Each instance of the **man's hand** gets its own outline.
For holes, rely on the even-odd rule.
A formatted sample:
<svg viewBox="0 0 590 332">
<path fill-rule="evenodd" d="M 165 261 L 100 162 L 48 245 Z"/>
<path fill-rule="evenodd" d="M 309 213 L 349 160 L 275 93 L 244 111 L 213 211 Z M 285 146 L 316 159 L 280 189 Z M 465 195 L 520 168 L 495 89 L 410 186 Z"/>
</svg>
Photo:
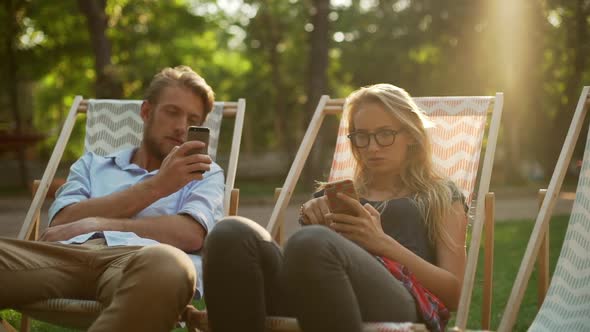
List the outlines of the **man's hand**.
<svg viewBox="0 0 590 332">
<path fill-rule="evenodd" d="M 189 141 L 184 143 L 180 146 L 174 147 L 162 163 L 157 175 L 153 178 L 156 184 L 155 189 L 161 192 L 163 198 L 179 190 L 191 181 L 203 179 L 203 174 L 198 171 L 210 171 L 211 158 L 207 155 L 199 154 L 185 155 L 189 151 L 195 149 L 203 148 L 205 143 L 198 141 Z"/>
<path fill-rule="evenodd" d="M 101 218 L 88 217 L 75 222 L 65 224 L 56 226 L 48 227 L 43 233 L 40 238 L 40 241 L 46 241 L 50 242 L 63 241 L 68 240 L 74 237 L 79 235 L 97 231 L 101 231 Z"/>
</svg>

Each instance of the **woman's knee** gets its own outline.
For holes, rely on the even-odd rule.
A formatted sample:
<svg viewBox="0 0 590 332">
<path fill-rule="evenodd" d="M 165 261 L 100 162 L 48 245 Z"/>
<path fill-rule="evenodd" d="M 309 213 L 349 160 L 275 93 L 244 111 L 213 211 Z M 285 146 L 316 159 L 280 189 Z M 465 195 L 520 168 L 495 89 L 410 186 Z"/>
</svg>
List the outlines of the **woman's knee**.
<svg viewBox="0 0 590 332">
<path fill-rule="evenodd" d="M 250 238 L 255 239 L 271 240 L 270 236 L 262 226 L 251 220 L 243 217 L 235 216 L 222 218 L 209 233 L 206 238 L 205 246 L 210 248 L 220 246 L 223 248 L 243 241 Z"/>
<path fill-rule="evenodd" d="M 340 236 L 331 230 L 323 226 L 315 226 L 307 226 L 291 236 L 286 245 L 284 251 L 285 261 L 298 265 L 305 264 L 315 264 L 318 259 L 322 259 L 333 252 L 335 238 Z"/>
</svg>

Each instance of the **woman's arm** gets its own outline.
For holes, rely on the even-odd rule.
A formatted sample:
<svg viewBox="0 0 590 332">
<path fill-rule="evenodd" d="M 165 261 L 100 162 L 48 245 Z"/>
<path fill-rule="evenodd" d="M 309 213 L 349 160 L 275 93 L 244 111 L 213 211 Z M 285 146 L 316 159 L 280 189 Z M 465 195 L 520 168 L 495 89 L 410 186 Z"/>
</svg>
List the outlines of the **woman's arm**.
<svg viewBox="0 0 590 332">
<path fill-rule="evenodd" d="M 463 204 L 457 201 L 452 205 L 453 210 L 443 221 L 441 228 L 446 231 L 449 237 L 449 241 L 436 240 L 436 253 L 437 265 L 431 264 L 403 246 L 387 235 L 379 241 L 381 245 L 375 254 L 389 258 L 406 266 L 416 277 L 420 283 L 445 303 L 449 310 L 455 310 L 458 306 L 466 261 L 465 241 L 466 237 L 467 218 L 465 214 Z"/>
<path fill-rule="evenodd" d="M 448 234 L 451 244 L 437 239 L 437 265 L 432 264 L 417 255 L 383 232 L 379 212 L 367 203 L 364 207 L 359 203 L 342 195 L 340 199 L 348 200 L 351 205 L 356 207 L 358 217 L 338 214 L 329 214 L 328 218 L 333 221 L 330 227 L 347 238 L 356 243 L 372 254 L 388 258 L 406 266 L 416 277 L 420 283 L 438 297 L 451 310 L 455 310 L 458 305 L 466 260 L 465 243 L 467 220 L 463 205 L 459 202 L 454 202 L 450 215 L 445 218 L 441 226 Z"/>
</svg>

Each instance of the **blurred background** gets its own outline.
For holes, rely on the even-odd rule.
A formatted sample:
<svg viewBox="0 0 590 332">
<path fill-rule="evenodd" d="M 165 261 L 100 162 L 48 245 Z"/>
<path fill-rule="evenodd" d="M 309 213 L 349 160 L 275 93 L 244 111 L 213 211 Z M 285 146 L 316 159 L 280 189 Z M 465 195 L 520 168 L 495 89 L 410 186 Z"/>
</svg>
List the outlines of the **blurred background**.
<svg viewBox="0 0 590 332">
<path fill-rule="evenodd" d="M 590 0 L 243 0 L 195 1 L 66 0 L 58 1 L 2 0 L 0 8 L 0 220 L 0 236 L 16 236 L 30 202 L 29 184 L 42 175 L 75 94 L 88 98 L 116 98 L 143 99 L 143 91 L 156 72 L 167 66 L 188 65 L 204 76 L 220 101 L 246 98 L 247 108 L 236 185 L 241 190 L 239 213 L 265 224 L 273 207 L 273 189 L 282 185 L 319 98 L 323 93 L 339 99 L 361 86 L 385 82 L 403 87 L 414 96 L 506 94 L 491 187 L 497 193 L 495 255 L 503 262 L 494 266 L 494 302 L 492 328 L 497 326 L 530 235 L 537 209 L 537 189 L 548 185 L 583 85 L 590 85 Z M 327 178 L 336 138 L 337 119 L 326 119 L 294 197 L 285 215 L 287 236 L 300 227 L 295 223 L 299 205 L 307 198 L 315 181 Z M 551 223 L 551 272 L 555 265 L 567 226 L 573 194 L 554 209 L 557 216 Z M 537 312 L 536 277 L 534 272 L 514 331 L 525 331 Z M 76 127 L 57 175 L 66 176 L 69 166 L 83 151 L 84 124 Z M 565 190 L 574 190 L 589 122 L 587 117 L 564 184 Z M 481 287 L 475 287 L 468 327 L 480 327 Z M 222 128 L 221 155 L 230 148 L 229 126 Z M 17 326 L 21 315 L 9 310 L 0 313 Z M 35 323 L 33 331 L 66 331 L 40 323 Z M 42 231 L 46 225 L 46 205 L 42 213 Z M 479 284 L 482 278 L 481 267 L 476 277 Z"/>
<path fill-rule="evenodd" d="M 403 87 L 414 96 L 443 95 L 493 95 L 496 91 L 505 92 L 505 104 L 492 184 L 517 186 L 547 181 L 553 170 L 582 87 L 590 83 L 590 0 L 283 0 L 249 1 L 244 0 L 190 1 L 69 0 L 58 1 L 4 0 L 0 9 L 0 73 L 0 190 L 10 193 L 25 192 L 32 178 L 40 178 L 57 138 L 63 120 L 75 95 L 91 98 L 122 98 L 141 99 L 144 89 L 156 72 L 165 66 L 188 65 L 204 76 L 216 92 L 218 101 L 246 98 L 247 106 L 237 183 L 253 195 L 263 192 L 272 195 L 271 187 L 281 186 L 320 96 L 344 97 L 355 88 L 372 83 L 387 82 Z M 305 172 L 307 187 L 326 176 L 333 151 L 337 119 L 326 122 Z M 84 126 L 79 126 L 67 148 L 64 169 L 82 153 Z M 573 158 L 569 180 L 574 182 L 582 149 L 580 144 Z"/>
</svg>

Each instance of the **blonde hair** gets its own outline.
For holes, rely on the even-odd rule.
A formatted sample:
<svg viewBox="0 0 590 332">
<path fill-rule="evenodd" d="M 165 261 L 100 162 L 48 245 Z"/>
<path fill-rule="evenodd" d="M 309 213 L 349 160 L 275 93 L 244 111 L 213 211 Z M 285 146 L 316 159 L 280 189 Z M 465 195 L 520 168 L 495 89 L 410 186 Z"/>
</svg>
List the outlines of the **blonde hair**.
<svg viewBox="0 0 590 332">
<path fill-rule="evenodd" d="M 400 174 L 401 181 L 407 191 L 414 194 L 414 200 L 424 220 L 428 237 L 432 244 L 436 246 L 436 240 L 440 239 L 451 248 L 453 241 L 441 225 L 443 219 L 452 213 L 453 193 L 448 180 L 437 171 L 433 163 L 431 141 L 426 129 L 435 125 L 428 117 L 415 103 L 407 92 L 403 89 L 390 84 L 378 84 L 358 89 L 348 96 L 346 106 L 348 113 L 349 132 L 354 131 L 354 117 L 361 105 L 368 103 L 378 103 L 388 112 L 401 122 L 404 132 L 413 138 L 413 144 L 408 147 L 407 157 L 402 166 Z M 358 148 L 351 146 L 352 153 L 357 164 L 353 180 L 358 191 L 362 195 L 367 193 L 368 174 L 361 162 Z"/>
<path fill-rule="evenodd" d="M 146 90 L 144 99 L 148 101 L 151 104 L 155 105 L 158 103 L 161 93 L 166 87 L 177 86 L 185 87 L 189 89 L 202 100 L 205 112 L 205 116 L 212 110 L 214 102 L 214 93 L 212 89 L 200 75 L 187 66 L 182 65 L 173 68 L 169 67 L 165 68 L 155 75 L 150 84 Z"/>
</svg>

